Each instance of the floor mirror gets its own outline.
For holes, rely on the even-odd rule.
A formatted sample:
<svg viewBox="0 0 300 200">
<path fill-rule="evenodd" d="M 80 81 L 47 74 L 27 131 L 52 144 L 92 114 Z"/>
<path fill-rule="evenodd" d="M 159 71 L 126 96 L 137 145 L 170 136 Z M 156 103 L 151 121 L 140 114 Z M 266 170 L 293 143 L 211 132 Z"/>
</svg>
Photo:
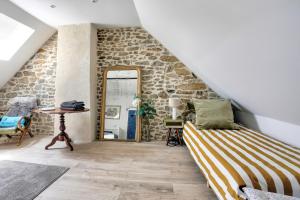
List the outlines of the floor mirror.
<svg viewBox="0 0 300 200">
<path fill-rule="evenodd" d="M 141 96 L 141 71 L 140 67 L 132 66 L 115 66 L 113 67 L 109 67 L 104 69 L 103 78 L 102 101 L 101 108 L 101 120 L 100 139 L 103 140 L 130 141 L 135 141 L 139 142 L 141 139 L 141 122 L 140 118 L 137 113 L 139 106 L 133 103 L 135 98 Z"/>
</svg>

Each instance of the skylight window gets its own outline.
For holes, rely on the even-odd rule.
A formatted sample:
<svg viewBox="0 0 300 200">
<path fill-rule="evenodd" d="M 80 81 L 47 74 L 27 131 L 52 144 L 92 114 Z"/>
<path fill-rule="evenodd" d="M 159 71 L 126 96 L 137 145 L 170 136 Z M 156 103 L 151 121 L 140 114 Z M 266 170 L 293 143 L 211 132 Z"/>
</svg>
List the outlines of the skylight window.
<svg viewBox="0 0 300 200">
<path fill-rule="evenodd" d="M 0 60 L 4 60 L 7 61 L 11 59 L 12 57 L 33 33 L 34 29 L 31 28 L 7 16 L 1 13 L 0 14 Z"/>
</svg>

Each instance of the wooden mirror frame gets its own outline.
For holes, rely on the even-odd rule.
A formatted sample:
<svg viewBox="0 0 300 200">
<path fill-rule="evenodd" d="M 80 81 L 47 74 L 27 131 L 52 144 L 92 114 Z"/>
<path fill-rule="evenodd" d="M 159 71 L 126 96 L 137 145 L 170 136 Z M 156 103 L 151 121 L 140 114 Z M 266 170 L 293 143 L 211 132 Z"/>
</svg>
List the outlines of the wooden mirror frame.
<svg viewBox="0 0 300 200">
<path fill-rule="evenodd" d="M 136 70 L 137 72 L 137 96 L 141 97 L 141 67 L 137 66 L 114 66 L 110 67 L 106 67 L 104 70 L 102 80 L 103 80 L 102 85 L 102 93 L 101 112 L 101 116 L 100 133 L 99 137 L 101 141 L 106 140 L 104 141 L 114 140 L 112 139 L 104 139 L 105 118 L 105 116 L 106 98 L 107 82 L 107 73 L 110 71 L 119 71 L 132 70 Z M 140 142 L 141 140 L 141 120 L 140 116 L 137 115 L 136 120 L 136 129 L 135 140 L 136 142 Z M 123 141 L 119 139 L 117 140 L 114 141 Z M 139 105 L 137 108 L 138 111 L 139 107 Z M 124 140 L 127 141 L 129 140 Z"/>
</svg>

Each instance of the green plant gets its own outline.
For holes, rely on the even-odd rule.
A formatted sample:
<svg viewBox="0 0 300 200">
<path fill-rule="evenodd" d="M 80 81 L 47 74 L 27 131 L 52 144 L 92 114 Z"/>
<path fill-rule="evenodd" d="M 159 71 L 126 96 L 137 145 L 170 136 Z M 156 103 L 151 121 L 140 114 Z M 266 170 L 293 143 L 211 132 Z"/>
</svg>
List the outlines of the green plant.
<svg viewBox="0 0 300 200">
<path fill-rule="evenodd" d="M 143 120 L 143 133 L 144 133 L 146 137 L 146 141 L 150 141 L 150 119 L 155 119 L 153 118 L 157 115 L 156 110 L 153 105 L 153 102 L 148 100 L 143 100 L 139 99 L 141 100 L 141 104 L 139 108 L 137 113 Z"/>
<path fill-rule="evenodd" d="M 147 120 L 152 119 L 157 115 L 156 110 L 154 107 L 152 102 L 148 100 L 149 101 L 142 101 L 140 107 L 138 111 L 138 115 L 142 117 L 142 118 Z"/>
</svg>

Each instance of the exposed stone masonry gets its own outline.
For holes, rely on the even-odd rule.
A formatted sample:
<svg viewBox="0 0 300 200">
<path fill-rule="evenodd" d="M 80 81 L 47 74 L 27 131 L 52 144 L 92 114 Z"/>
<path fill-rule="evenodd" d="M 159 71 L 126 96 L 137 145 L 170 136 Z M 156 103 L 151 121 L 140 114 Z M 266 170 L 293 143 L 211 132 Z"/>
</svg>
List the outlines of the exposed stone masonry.
<svg viewBox="0 0 300 200">
<path fill-rule="evenodd" d="M 218 98 L 218 96 L 211 90 L 182 63 L 165 48 L 154 38 L 148 33 L 141 28 L 117 28 L 115 29 L 104 29 L 98 30 L 98 43 L 97 47 L 98 59 L 98 91 L 97 96 L 99 104 L 98 108 L 98 112 L 100 112 L 102 84 L 102 67 L 107 67 L 121 65 L 130 66 L 130 65 L 142 67 L 142 97 L 153 101 L 157 110 L 158 115 L 153 121 L 152 119 L 150 127 L 151 129 L 152 139 L 160 140 L 165 139 L 166 133 L 167 130 L 163 127 L 163 119 L 169 115 L 168 98 L 171 97 L 178 97 L 182 100 L 183 104 L 178 110 L 183 111 L 185 103 L 194 97 L 206 99 L 209 98 Z M 98 127 L 100 124 L 100 117 L 98 117 Z"/>
<path fill-rule="evenodd" d="M 8 100 L 14 97 L 19 96 L 35 96 L 39 99 L 39 104 L 43 106 L 54 106 L 55 84 L 56 71 L 57 49 L 57 34 L 54 34 L 38 51 L 15 75 L 15 76 L 8 81 L 0 90 L 0 110 L 6 110 Z M 33 134 L 52 134 L 54 129 L 54 121 L 52 116 L 44 114 L 33 114 L 32 130 Z"/>
<path fill-rule="evenodd" d="M 200 98 L 218 98 L 218 96 L 212 91 L 186 67 L 154 38 L 141 28 L 132 28 L 102 29 L 98 31 L 98 42 L 97 46 L 98 60 L 97 75 L 98 79 L 97 96 L 99 105 L 98 112 L 100 113 L 102 82 L 102 71 L 103 67 L 122 65 L 128 66 L 133 65 L 142 67 L 142 97 L 153 101 L 157 110 L 158 115 L 155 119 L 151 121 L 151 129 L 152 139 L 160 140 L 165 139 L 167 129 L 163 128 L 163 119 L 170 113 L 168 105 L 168 100 L 169 96 L 181 98 L 184 104 L 193 97 Z M 51 37 L 31 59 L 16 73 L 14 77 L 3 86 L 0 90 L 0 110 L 6 109 L 6 105 L 8 100 L 16 96 L 36 96 L 40 101 L 40 105 L 47 106 L 52 106 L 54 105 L 57 44 L 57 33 Z M 33 134 L 52 134 L 54 129 L 54 121 L 52 116 L 41 114 L 34 114 L 32 128 Z M 100 114 L 98 114 L 98 130 L 100 125 Z M 184 107 L 183 105 L 178 110 L 183 111 Z"/>
</svg>

